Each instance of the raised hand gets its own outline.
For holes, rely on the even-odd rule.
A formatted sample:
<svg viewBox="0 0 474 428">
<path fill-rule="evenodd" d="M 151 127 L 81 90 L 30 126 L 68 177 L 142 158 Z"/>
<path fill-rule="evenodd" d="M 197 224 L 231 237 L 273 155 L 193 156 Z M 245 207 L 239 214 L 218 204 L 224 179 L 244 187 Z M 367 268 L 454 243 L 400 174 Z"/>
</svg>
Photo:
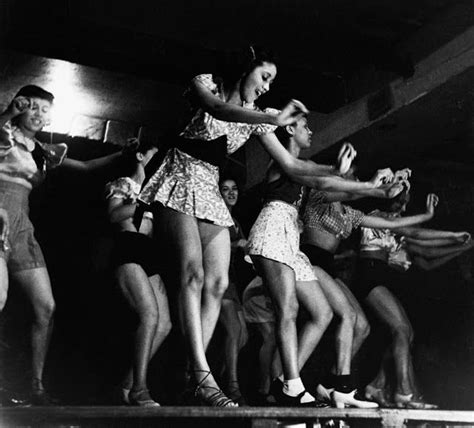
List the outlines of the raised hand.
<svg viewBox="0 0 474 428">
<path fill-rule="evenodd" d="M 457 240 L 462 243 L 466 244 L 470 243 L 472 238 L 470 233 L 465 231 L 463 232 L 457 232 L 455 235 Z"/>
<path fill-rule="evenodd" d="M 408 181 L 412 174 L 412 170 L 408 168 L 403 168 L 405 169 L 398 170 L 395 172 L 394 177 L 394 181 Z"/>
<path fill-rule="evenodd" d="M 375 187 L 379 187 L 384 184 L 390 183 L 393 179 L 394 173 L 393 175 L 393 171 L 389 168 L 387 168 L 378 170 L 374 176 L 370 181 L 374 186 Z"/>
<path fill-rule="evenodd" d="M 349 170 L 355 157 L 358 155 L 351 143 L 345 142 L 342 146 L 339 152 L 337 160 L 338 162 L 338 172 L 342 175 L 346 174 Z"/>
<path fill-rule="evenodd" d="M 401 193 L 404 189 L 404 187 L 403 183 L 395 182 L 391 183 L 390 183 L 382 185 L 381 187 L 386 187 L 386 197 L 390 199 L 395 197 Z"/>
<path fill-rule="evenodd" d="M 292 99 L 280 112 L 276 117 L 276 125 L 281 127 L 282 126 L 290 125 L 309 112 L 303 103 L 297 100 Z"/>
<path fill-rule="evenodd" d="M 432 215 L 434 214 L 435 208 L 437 205 L 439 201 L 438 195 L 431 193 L 427 195 L 426 204 L 427 212 Z"/>
<path fill-rule="evenodd" d="M 14 98 L 8 109 L 10 113 L 14 116 L 17 116 L 25 112 L 31 106 L 31 102 L 29 98 L 23 96 L 19 96 L 19 97 Z"/>
</svg>

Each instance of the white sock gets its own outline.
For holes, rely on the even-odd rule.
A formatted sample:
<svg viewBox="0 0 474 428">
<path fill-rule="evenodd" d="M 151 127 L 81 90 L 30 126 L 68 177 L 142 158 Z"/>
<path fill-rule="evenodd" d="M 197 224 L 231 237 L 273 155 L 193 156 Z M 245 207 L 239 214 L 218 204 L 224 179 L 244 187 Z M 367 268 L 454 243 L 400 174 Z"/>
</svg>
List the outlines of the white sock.
<svg viewBox="0 0 474 428">
<path fill-rule="evenodd" d="M 305 389 L 305 388 L 300 377 L 294 379 L 284 380 L 283 385 L 283 392 L 287 395 L 295 397 L 302 393 Z M 301 397 L 301 403 L 306 403 L 315 401 L 315 398 L 307 392 Z"/>
</svg>

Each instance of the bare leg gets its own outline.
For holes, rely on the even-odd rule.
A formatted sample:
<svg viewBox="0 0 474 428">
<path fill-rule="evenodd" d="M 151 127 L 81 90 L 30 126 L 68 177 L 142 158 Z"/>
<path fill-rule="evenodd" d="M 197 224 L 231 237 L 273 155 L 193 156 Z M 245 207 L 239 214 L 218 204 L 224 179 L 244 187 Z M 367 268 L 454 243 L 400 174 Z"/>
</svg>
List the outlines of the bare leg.
<svg viewBox="0 0 474 428">
<path fill-rule="evenodd" d="M 351 372 L 351 365 L 353 334 L 357 315 L 351 304 L 337 282 L 321 268 L 313 267 L 320 283 L 321 288 L 331 308 L 340 320 L 337 328 L 335 337 L 336 341 L 336 356 L 337 358 L 334 370 L 335 375 L 349 375 Z"/>
<path fill-rule="evenodd" d="M 410 349 L 413 339 L 413 333 L 411 325 L 405 312 L 399 300 L 384 286 L 378 286 L 371 291 L 366 299 L 367 304 L 373 309 L 375 313 L 382 322 L 388 326 L 392 335 L 392 343 L 391 347 L 396 375 L 396 392 L 400 394 L 409 394 L 413 393 L 409 375 L 409 366 L 411 363 L 411 356 Z"/>
<path fill-rule="evenodd" d="M 150 283 L 156 300 L 156 304 L 158 308 L 158 323 L 152 344 L 150 355 L 150 361 L 155 354 L 170 332 L 172 327 L 167 294 L 164 284 L 160 276 L 158 274 L 149 278 Z"/>
<path fill-rule="evenodd" d="M 268 289 L 274 306 L 276 319 L 276 339 L 282 363 L 282 367 L 285 379 L 292 379 L 299 378 L 298 349 L 298 344 L 296 326 L 296 320 L 298 309 L 298 304 L 296 294 L 296 284 L 294 271 L 288 266 L 281 263 L 258 256 L 252 256 L 252 259 L 257 269 L 261 274 L 265 285 Z"/>
<path fill-rule="evenodd" d="M 263 341 L 259 351 L 259 367 L 260 379 L 258 387 L 258 392 L 263 395 L 267 395 L 269 393 L 271 381 L 274 376 L 272 376 L 272 364 L 276 349 L 274 322 L 267 322 L 265 323 L 257 323 L 255 324 L 262 337 Z"/>
<path fill-rule="evenodd" d="M 340 279 L 336 279 L 341 291 L 345 294 L 346 298 L 350 303 L 356 315 L 356 319 L 354 327 L 353 339 L 352 344 L 352 359 L 357 354 L 360 348 L 369 335 L 370 333 L 370 326 L 365 314 L 358 301 L 344 282 Z"/>
<path fill-rule="evenodd" d="M 7 265 L 5 259 L 1 258 L 0 259 L 0 313 L 4 308 L 7 300 L 9 284 L 8 270 Z"/>
<path fill-rule="evenodd" d="M 33 391 L 44 391 L 43 378 L 44 367 L 51 336 L 53 325 L 53 316 L 55 309 L 55 303 L 52 292 L 49 275 L 46 267 L 38 268 L 20 271 L 13 274 L 14 281 L 18 282 L 32 306 L 34 317 L 31 334 L 32 354 L 32 363 Z"/>
<path fill-rule="evenodd" d="M 228 285 L 228 275 L 230 259 L 230 239 L 228 229 L 204 222 L 199 222 L 199 231 L 202 244 L 202 252 L 204 272 L 204 284 L 202 293 L 201 312 L 203 343 L 206 351 L 214 332 L 221 308 L 222 298 Z"/>
<path fill-rule="evenodd" d="M 301 370 L 319 342 L 323 334 L 330 323 L 333 315 L 331 308 L 320 286 L 318 281 L 296 281 L 296 291 L 299 304 L 308 311 L 310 318 L 301 329 L 298 336 L 298 365 Z"/>
<path fill-rule="evenodd" d="M 153 290 L 148 278 L 142 267 L 137 264 L 130 263 L 118 267 L 115 272 L 115 276 L 120 289 L 127 301 L 138 317 L 139 321 L 135 336 L 133 364 L 133 383 L 131 386 L 132 391 L 138 391 L 147 389 L 146 378 L 147 380 L 147 370 L 152 348 L 152 344 L 158 324 L 158 308 Z"/>
<path fill-rule="evenodd" d="M 237 373 L 238 355 L 241 348 L 240 346 L 241 326 L 237 308 L 239 304 L 229 299 L 224 299 L 222 302 L 222 306 L 220 316 L 220 321 L 225 330 L 226 335 L 225 340 L 225 369 L 226 381 L 229 393 L 235 391 L 235 394 L 230 394 L 231 398 L 237 399 L 241 396 Z"/>
<path fill-rule="evenodd" d="M 211 251 L 213 232 L 219 234 L 225 238 L 216 239 L 227 243 L 226 248 L 217 248 L 224 256 L 221 262 L 219 272 L 224 270 L 222 266 L 227 263 L 224 275 L 226 279 L 229 257 L 225 254 L 230 252 L 230 247 L 227 229 L 215 227 L 204 234 L 204 240 L 201 244 L 200 228 L 196 218 L 182 214 L 167 208 L 162 208 L 157 213 L 157 227 L 162 231 L 161 236 L 167 236 L 175 249 L 175 259 L 178 263 L 180 291 L 178 298 L 179 311 L 182 329 L 189 350 L 190 362 L 196 383 L 200 386 L 197 392 L 204 399 L 214 395 L 218 387 L 213 377 L 210 373 L 210 368 L 206 358 L 205 351 L 204 337 L 210 339 L 219 313 L 220 305 L 220 298 L 224 292 L 216 285 L 221 283 L 216 280 L 211 283 L 215 286 L 214 290 L 209 289 L 208 296 L 214 301 L 206 303 L 205 328 L 203 324 L 202 309 L 202 297 L 204 282 L 203 251 L 208 253 L 206 265 L 209 266 L 210 261 L 219 257 Z M 217 405 L 233 405 L 227 401 L 218 398 L 210 403 Z M 216 296 L 209 296 L 213 290 Z M 216 271 L 214 277 L 218 276 Z M 221 282 L 226 284 L 226 280 Z"/>
</svg>

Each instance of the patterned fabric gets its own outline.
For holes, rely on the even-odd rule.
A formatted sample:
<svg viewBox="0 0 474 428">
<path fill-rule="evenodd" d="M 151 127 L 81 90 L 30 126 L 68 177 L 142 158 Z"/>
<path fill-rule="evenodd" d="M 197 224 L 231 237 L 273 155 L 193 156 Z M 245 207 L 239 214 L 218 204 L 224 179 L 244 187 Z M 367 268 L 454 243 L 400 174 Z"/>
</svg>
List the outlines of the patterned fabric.
<svg viewBox="0 0 474 428">
<path fill-rule="evenodd" d="M 169 150 L 161 166 L 144 187 L 140 195 L 139 199 L 147 204 L 158 202 L 181 213 L 195 217 L 202 220 L 208 220 L 219 226 L 228 227 L 233 226 L 233 221 L 220 193 L 218 184 L 219 172 L 217 167 L 188 155 L 175 148 Z"/>
<path fill-rule="evenodd" d="M 389 229 L 376 229 L 361 227 L 362 234 L 360 244 L 360 251 L 378 251 L 383 250 L 388 254 L 393 251 L 396 251 L 399 246 L 395 233 Z M 368 214 L 371 216 L 376 216 L 386 218 L 392 217 L 395 215 L 376 210 Z"/>
<path fill-rule="evenodd" d="M 105 189 L 105 198 L 107 199 L 116 198 L 125 200 L 125 202 L 130 204 L 135 203 L 137 199 L 142 186 L 129 177 L 121 177 L 106 184 Z"/>
<path fill-rule="evenodd" d="M 347 239 L 355 228 L 359 227 L 365 215 L 364 213 L 349 206 L 344 205 L 338 202 L 331 202 L 327 201 L 326 192 L 311 189 L 303 216 L 303 221 L 307 227 L 326 231 L 334 235 L 340 239 Z"/>
<path fill-rule="evenodd" d="M 231 154 L 241 147 L 249 138 L 252 134 L 257 135 L 267 134 L 273 132 L 278 127 L 267 124 L 251 124 L 232 122 L 228 122 L 217 119 L 202 109 L 198 109 L 190 122 L 181 134 L 184 138 L 197 139 L 196 144 L 205 144 L 205 141 L 213 140 L 224 135 L 227 135 L 227 153 Z M 210 74 L 203 74 L 195 77 L 193 80 L 201 83 L 224 102 L 225 96 L 222 81 Z M 261 111 L 252 103 L 244 103 L 243 107 L 252 110 Z M 273 113 L 277 113 L 279 110 L 271 109 L 265 109 L 265 112 Z M 190 90 L 185 91 L 185 95 L 189 94 Z"/>
<path fill-rule="evenodd" d="M 14 181 L 31 189 L 35 185 L 39 184 L 42 180 L 47 170 L 55 167 L 61 164 L 67 153 L 67 146 L 64 144 L 45 144 L 41 143 L 36 139 L 32 139 L 25 136 L 19 128 L 7 122 L 0 131 L 0 179 L 7 181 Z M 39 151 L 40 159 L 35 160 L 33 153 L 36 149 Z"/>
<path fill-rule="evenodd" d="M 260 323 L 275 322 L 275 316 L 272 301 L 265 288 L 264 289 L 262 278 L 257 276 L 250 282 L 244 291 L 243 296 L 243 310 L 245 321 L 251 323 Z"/>
<path fill-rule="evenodd" d="M 300 251 L 299 246 L 298 213 L 295 207 L 284 202 L 278 201 L 272 201 L 265 204 L 250 232 L 248 243 L 248 253 L 251 255 L 258 255 L 287 265 L 294 270 L 297 281 L 311 281 L 317 279 L 313 271 L 311 263 L 305 254 Z"/>
</svg>

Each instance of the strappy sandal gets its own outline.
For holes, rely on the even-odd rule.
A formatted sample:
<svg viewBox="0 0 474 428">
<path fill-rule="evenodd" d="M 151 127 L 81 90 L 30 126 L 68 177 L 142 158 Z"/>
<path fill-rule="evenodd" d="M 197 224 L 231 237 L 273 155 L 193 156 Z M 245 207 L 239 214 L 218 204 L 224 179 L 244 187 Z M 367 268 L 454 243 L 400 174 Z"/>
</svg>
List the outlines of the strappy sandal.
<svg viewBox="0 0 474 428">
<path fill-rule="evenodd" d="M 399 408 L 429 410 L 437 409 L 439 407 L 435 404 L 427 403 L 423 401 L 423 397 L 415 398 L 413 393 L 409 394 L 405 394 L 395 393 L 394 396 L 394 401 L 397 408 Z"/>
<path fill-rule="evenodd" d="M 225 390 L 225 392 L 232 401 L 236 403 L 240 406 L 242 406 L 246 405 L 245 399 L 243 397 L 240 390 L 239 386 L 239 382 L 236 380 L 232 380 L 227 383 L 227 387 Z"/>
<path fill-rule="evenodd" d="M 237 407 L 239 405 L 226 396 L 222 390 L 214 386 L 204 385 L 204 383 L 211 374 L 211 372 L 207 370 L 192 370 L 196 373 L 205 373 L 204 377 L 197 384 L 195 388 L 194 395 L 200 402 L 203 405 L 208 405 L 214 407 Z M 207 396 L 200 395 L 199 392 L 205 389 L 214 390 L 215 392 Z"/>
<path fill-rule="evenodd" d="M 131 390 L 128 396 L 130 405 L 134 406 L 145 407 L 159 407 L 160 404 L 153 400 L 150 394 L 148 389 L 136 390 L 138 391 Z"/>
</svg>

